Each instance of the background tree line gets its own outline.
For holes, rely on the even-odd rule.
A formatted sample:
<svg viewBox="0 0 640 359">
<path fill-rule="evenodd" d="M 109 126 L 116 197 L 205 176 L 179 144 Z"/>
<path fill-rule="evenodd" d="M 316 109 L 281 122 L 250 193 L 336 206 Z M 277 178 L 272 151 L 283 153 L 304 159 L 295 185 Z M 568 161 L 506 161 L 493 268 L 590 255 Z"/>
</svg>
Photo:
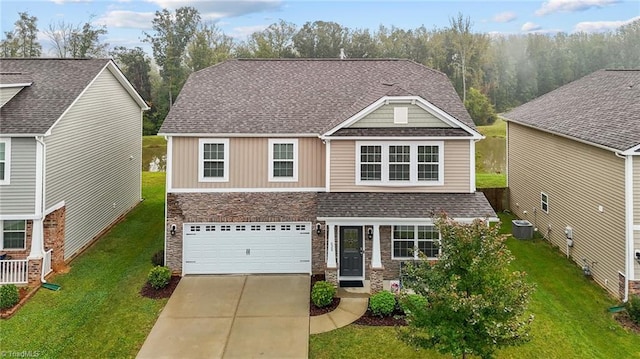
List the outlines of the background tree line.
<svg viewBox="0 0 640 359">
<path fill-rule="evenodd" d="M 144 134 L 156 133 L 190 73 L 231 58 L 339 58 L 342 50 L 346 58 L 407 58 L 443 72 L 449 77 L 476 123 L 480 125 L 492 123 L 496 118 L 495 113 L 507 110 L 599 69 L 608 68 L 640 69 L 640 19 L 612 31 L 599 33 L 495 35 L 473 32 L 471 19 L 460 14 L 449 19 L 448 27 L 428 29 L 423 26 L 414 29 L 380 26 L 376 29 L 349 28 L 338 23 L 321 21 L 307 22 L 301 26 L 281 20 L 239 41 L 227 35 L 214 24 L 202 20 L 197 10 L 191 7 L 183 7 L 172 11 L 165 9 L 155 13 L 151 31 L 143 33 L 143 40 L 151 45 L 151 57 L 140 47 L 110 47 L 101 39 L 109 30 L 94 25 L 89 21 L 83 24 L 52 24 L 43 32 L 51 42 L 53 53 L 58 57 L 97 57 L 112 56 L 135 87 L 153 108 L 145 115 Z M 0 44 L 0 56 L 5 57 L 37 57 L 42 55 L 42 46 L 37 40 L 37 19 L 25 12 L 20 14 L 13 31 L 6 32 Z"/>
</svg>

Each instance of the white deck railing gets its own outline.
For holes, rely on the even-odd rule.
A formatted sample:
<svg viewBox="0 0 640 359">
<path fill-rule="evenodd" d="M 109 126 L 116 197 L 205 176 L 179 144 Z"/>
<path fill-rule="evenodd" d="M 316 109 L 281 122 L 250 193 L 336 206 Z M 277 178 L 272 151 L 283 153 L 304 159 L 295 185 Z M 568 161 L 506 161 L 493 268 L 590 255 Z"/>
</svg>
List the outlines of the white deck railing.
<svg viewBox="0 0 640 359">
<path fill-rule="evenodd" d="M 28 283 L 28 263 L 27 258 L 23 260 L 0 260 L 0 284 L 24 284 Z"/>
<path fill-rule="evenodd" d="M 42 278 L 43 277 L 49 274 L 52 270 L 52 249 L 46 251 L 43 260 L 43 264 L 42 268 L 43 274 Z"/>
</svg>

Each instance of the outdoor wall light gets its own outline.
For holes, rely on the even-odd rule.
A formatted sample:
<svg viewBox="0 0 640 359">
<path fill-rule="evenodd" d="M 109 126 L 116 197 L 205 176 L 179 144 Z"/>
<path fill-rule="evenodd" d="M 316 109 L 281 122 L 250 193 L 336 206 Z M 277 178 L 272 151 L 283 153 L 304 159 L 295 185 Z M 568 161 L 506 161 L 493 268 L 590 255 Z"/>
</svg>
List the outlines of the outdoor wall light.
<svg viewBox="0 0 640 359">
<path fill-rule="evenodd" d="M 373 230 L 372 228 L 368 228 L 367 233 L 367 237 L 370 241 L 373 237 Z"/>
<path fill-rule="evenodd" d="M 316 231 L 317 235 L 320 235 L 322 232 L 322 227 L 320 223 L 317 223 L 316 227 Z"/>
<path fill-rule="evenodd" d="M 173 224 L 171 226 L 170 232 L 171 236 L 174 236 L 176 233 L 176 226 L 177 225 Z"/>
</svg>

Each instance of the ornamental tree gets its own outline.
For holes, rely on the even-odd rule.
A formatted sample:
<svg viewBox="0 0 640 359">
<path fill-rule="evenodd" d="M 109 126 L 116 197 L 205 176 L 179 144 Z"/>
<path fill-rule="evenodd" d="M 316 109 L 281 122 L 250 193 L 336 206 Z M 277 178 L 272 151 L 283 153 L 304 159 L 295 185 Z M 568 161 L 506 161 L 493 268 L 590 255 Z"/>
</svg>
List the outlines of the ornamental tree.
<svg viewBox="0 0 640 359">
<path fill-rule="evenodd" d="M 488 226 L 486 222 L 477 220 L 470 224 L 457 223 L 443 216 L 437 220 L 436 225 L 441 234 L 441 257 L 434 263 L 425 260 L 407 266 L 404 279 L 404 287 L 426 298 L 426 304 L 422 301 L 406 301 L 408 327 L 400 331 L 401 338 L 411 344 L 421 347 L 430 348 L 464 358 L 470 354 L 490 359 L 497 348 L 524 343 L 529 340 L 529 325 L 533 319 L 533 315 L 525 315 L 530 296 L 535 286 L 527 282 L 525 273 L 511 270 L 509 264 L 514 258 L 505 245 L 503 236 L 498 235 L 499 226 Z"/>
</svg>

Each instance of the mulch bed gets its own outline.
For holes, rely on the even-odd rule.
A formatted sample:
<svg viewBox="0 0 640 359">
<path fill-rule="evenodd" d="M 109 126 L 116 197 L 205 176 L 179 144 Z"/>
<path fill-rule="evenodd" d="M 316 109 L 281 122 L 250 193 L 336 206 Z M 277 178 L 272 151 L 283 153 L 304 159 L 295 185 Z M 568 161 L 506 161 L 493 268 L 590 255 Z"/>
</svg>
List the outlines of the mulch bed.
<svg viewBox="0 0 640 359">
<path fill-rule="evenodd" d="M 13 307 L 5 309 L 0 309 L 0 318 L 7 319 L 11 317 L 26 301 L 30 297 L 38 290 L 33 290 L 27 287 L 18 287 L 19 299 L 17 303 Z"/>
<path fill-rule="evenodd" d="M 369 310 L 360 318 L 353 323 L 355 324 L 370 326 L 406 326 L 407 324 L 404 317 L 404 313 L 400 310 L 396 309 L 390 316 L 382 317 L 375 315 Z"/>
<path fill-rule="evenodd" d="M 155 299 L 169 298 L 172 294 L 177 286 L 181 278 L 180 276 L 172 276 L 167 286 L 163 288 L 159 289 L 154 289 L 147 281 L 139 293 L 144 297 Z"/>
<path fill-rule="evenodd" d="M 640 334 L 640 324 L 634 323 L 626 312 L 621 312 L 623 313 L 617 313 L 614 317 L 622 326 L 635 332 L 639 334 Z"/>
</svg>

